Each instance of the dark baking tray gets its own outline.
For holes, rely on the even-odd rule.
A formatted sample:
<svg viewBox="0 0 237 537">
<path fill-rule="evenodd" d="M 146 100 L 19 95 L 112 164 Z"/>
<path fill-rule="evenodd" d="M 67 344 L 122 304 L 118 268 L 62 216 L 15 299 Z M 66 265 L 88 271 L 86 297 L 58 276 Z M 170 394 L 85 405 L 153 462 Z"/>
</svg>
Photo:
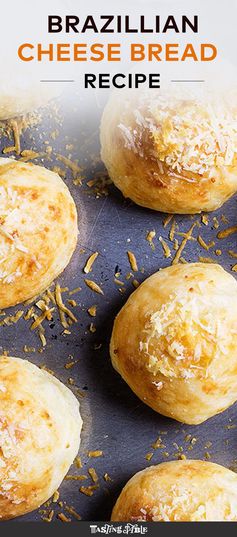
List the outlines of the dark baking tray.
<svg viewBox="0 0 237 537">
<path fill-rule="evenodd" d="M 85 396 L 80 398 L 82 416 L 84 421 L 80 453 L 83 463 L 82 471 L 72 466 L 70 474 L 84 474 L 93 466 L 98 474 L 100 486 L 90 498 L 79 492 L 79 486 L 92 484 L 90 478 L 86 482 L 64 481 L 60 488 L 61 506 L 56 503 L 46 507 L 46 517 L 51 508 L 55 511 L 53 522 L 60 522 L 56 514 L 63 512 L 75 520 L 65 509 L 65 505 L 74 507 L 84 520 L 108 520 L 115 500 L 127 480 L 136 472 L 149 465 L 176 458 L 182 452 L 189 458 L 202 459 L 206 458 L 234 469 L 237 457 L 236 406 L 198 426 L 187 426 L 160 416 L 143 404 L 130 390 L 111 366 L 108 349 L 114 317 L 133 290 L 132 280 L 126 281 L 126 274 L 131 271 L 126 253 L 128 249 L 134 252 L 138 262 L 139 272 L 134 275 L 140 282 L 160 268 L 170 265 L 170 259 L 165 259 L 158 239 L 160 235 L 170 244 L 168 238 L 169 226 L 163 227 L 164 215 L 138 207 L 124 198 L 112 184 L 108 186 L 109 195 L 98 195 L 86 183 L 93 178 L 103 176 L 105 171 L 99 159 L 99 123 L 103 106 L 93 96 L 89 106 L 85 104 L 83 96 L 72 96 L 58 100 L 59 114 L 53 105 L 40 112 L 41 118 L 37 125 L 26 128 L 21 137 L 21 149 L 35 149 L 40 152 L 44 151 L 47 140 L 53 147 L 53 154 L 50 159 L 40 158 L 32 162 L 52 167 L 56 165 L 66 168 L 55 156 L 56 152 L 67 156 L 71 152 L 73 160 L 78 159 L 84 177 L 82 186 L 74 185 L 71 171 L 67 168 L 66 181 L 78 208 L 80 232 L 77 249 L 70 264 L 59 279 L 61 285 L 72 289 L 79 286 L 83 289 L 71 298 L 75 298 L 79 304 L 73 310 L 79 321 L 70 328 L 71 334 L 64 337 L 57 313 L 52 322 L 45 324 L 46 329 L 47 345 L 43 353 L 37 352 L 41 345 L 37 333 L 29 330 L 30 323 L 20 319 L 16 325 L 0 327 L 0 351 L 8 350 L 10 355 L 28 359 L 38 365 L 46 365 L 66 385 L 71 376 L 76 384 L 70 388 L 78 395 L 78 387 Z M 198 261 L 198 256 L 211 257 L 229 271 L 236 261 L 228 255 L 228 250 L 237 250 L 235 233 L 221 242 L 216 239 L 217 231 L 235 224 L 237 199 L 235 196 L 219 210 L 209 215 L 209 226 L 201 224 L 201 228 L 194 231 L 194 236 L 201 233 L 206 242 L 214 239 L 217 245 L 206 253 L 196 241 L 189 241 L 182 256 L 189 262 Z M 104 296 L 93 293 L 84 283 L 83 265 L 93 251 L 98 251 L 99 255 L 88 277 L 102 285 Z M 187 231 L 195 219 L 200 220 L 200 216 L 177 216 L 176 220 L 180 231 Z M 23 521 L 42 521 L 42 512 L 36 511 L 16 520 Z M 147 231 L 156 230 L 155 247 L 153 252 L 146 238 Z M 95 319 L 89 317 L 86 309 L 96 303 L 99 310 Z M 64 367 L 69 355 L 79 362 L 69 371 Z M 151 444 L 160 436 L 165 447 L 153 451 Z M 99 458 L 89 458 L 87 452 L 98 449 L 103 450 L 103 456 Z M 120 271 L 119 279 L 125 282 L 123 294 L 114 280 L 114 275 Z M 1 149 L 12 143 L 1 131 Z M 36 353 L 25 353 L 23 349 L 24 345 L 36 347 Z M 217 217 L 221 224 L 218 230 L 213 226 L 213 216 Z M 88 327 L 92 320 L 96 326 L 96 333 L 90 333 Z M 106 471 L 113 481 L 106 483 L 102 477 Z M 218 257 L 214 254 L 215 248 L 221 248 L 223 254 Z M 54 141 L 50 135 L 56 128 L 59 134 Z M 145 457 L 150 452 L 155 453 L 149 463 Z M 72 141 L 75 146 L 72 152 L 66 148 Z M 223 213 L 228 219 L 228 225 L 220 219 Z M 10 309 L 9 313 L 16 311 L 20 307 Z"/>
</svg>

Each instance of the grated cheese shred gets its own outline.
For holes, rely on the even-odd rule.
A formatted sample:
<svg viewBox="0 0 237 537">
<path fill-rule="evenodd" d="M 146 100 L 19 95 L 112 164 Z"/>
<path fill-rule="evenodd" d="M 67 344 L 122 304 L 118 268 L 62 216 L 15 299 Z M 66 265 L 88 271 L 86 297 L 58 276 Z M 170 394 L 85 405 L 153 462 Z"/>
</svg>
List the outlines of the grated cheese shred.
<svg viewBox="0 0 237 537">
<path fill-rule="evenodd" d="M 178 264 L 180 260 L 181 255 L 189 239 L 190 240 L 192 237 L 192 233 L 196 225 L 196 221 L 191 227 L 184 238 L 177 251 L 172 262 L 173 265 Z"/>
<path fill-rule="evenodd" d="M 147 357 L 146 367 L 154 376 L 158 373 L 170 378 L 174 377 L 189 378 L 200 376 L 206 378 L 206 376 L 215 377 L 215 360 L 226 356 L 228 349 L 237 339 L 237 330 L 232 319 L 227 319 L 226 311 L 228 310 L 229 297 L 218 294 L 212 295 L 211 302 L 208 297 L 208 289 L 203 288 L 202 281 L 189 289 L 178 290 L 170 296 L 168 301 L 161 305 L 160 309 L 149 316 L 141 338 L 139 350 Z M 218 311 L 218 318 L 214 312 Z"/>
<path fill-rule="evenodd" d="M 144 156 L 144 145 L 152 158 L 157 161 L 161 176 L 164 172 L 164 166 L 167 173 L 180 180 L 185 180 L 189 182 L 195 182 L 212 178 L 216 167 L 220 168 L 234 165 L 237 157 L 237 118 L 236 109 L 228 97 L 221 95 L 207 95 L 204 100 L 202 95 L 190 94 L 186 96 L 180 95 L 173 96 L 167 92 L 156 96 L 151 100 L 145 93 L 138 99 L 133 112 L 134 120 L 133 127 L 127 126 L 125 121 L 118 126 L 124 139 L 125 147 Z M 153 141 L 152 147 L 144 142 L 145 138 Z"/>
</svg>

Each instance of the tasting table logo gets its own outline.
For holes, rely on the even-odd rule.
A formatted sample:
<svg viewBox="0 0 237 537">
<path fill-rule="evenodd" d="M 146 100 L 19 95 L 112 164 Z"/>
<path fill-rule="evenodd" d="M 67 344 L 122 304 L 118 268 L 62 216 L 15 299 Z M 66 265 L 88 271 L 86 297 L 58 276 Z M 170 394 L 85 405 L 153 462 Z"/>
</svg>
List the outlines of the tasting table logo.
<svg viewBox="0 0 237 537">
<path fill-rule="evenodd" d="M 90 530 L 91 534 L 102 533 L 107 535 L 112 533 L 123 534 L 139 534 L 143 535 L 147 533 L 148 531 L 148 527 L 141 525 L 129 523 L 122 525 L 117 526 L 113 524 L 106 524 L 108 523 L 100 525 L 94 524 L 90 524 Z"/>
</svg>

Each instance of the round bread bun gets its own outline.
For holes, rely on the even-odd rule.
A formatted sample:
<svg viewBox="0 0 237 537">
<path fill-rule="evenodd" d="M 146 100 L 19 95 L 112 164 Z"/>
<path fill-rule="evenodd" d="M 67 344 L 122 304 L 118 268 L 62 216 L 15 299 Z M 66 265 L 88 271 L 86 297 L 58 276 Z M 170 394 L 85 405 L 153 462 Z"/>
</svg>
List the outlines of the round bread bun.
<svg viewBox="0 0 237 537">
<path fill-rule="evenodd" d="M 162 212 L 186 214 L 198 213 L 202 211 L 212 211 L 218 208 L 232 195 L 237 191 L 237 103 L 236 96 L 230 99 L 221 96 L 211 97 L 179 97 L 150 90 L 148 94 L 140 92 L 126 94 L 114 93 L 105 108 L 102 119 L 101 130 L 101 155 L 111 178 L 124 195 L 139 205 Z"/>
<path fill-rule="evenodd" d="M 79 449 L 82 422 L 79 411 L 79 404 L 72 392 L 53 376 L 25 360 L 9 357 L 0 357 L 0 443 L 1 447 L 0 460 L 0 520 L 6 520 L 29 512 L 37 508 L 49 498 L 58 488 L 74 459 Z"/>
<path fill-rule="evenodd" d="M 237 474 L 217 464 L 196 460 L 184 460 L 163 463 L 148 468 L 135 474 L 124 487 L 116 503 L 112 513 L 111 520 L 115 522 L 126 521 L 182 522 L 237 521 Z"/>
<path fill-rule="evenodd" d="M 58 84 L 45 84 L 38 82 L 32 82 L 28 84 L 24 79 L 13 83 L 11 73 L 11 79 L 7 81 L 5 79 L 5 75 L 0 82 L 0 121 L 5 120 L 24 115 L 31 112 L 40 107 L 47 105 L 50 100 L 59 96 L 61 92 L 59 91 Z"/>
<path fill-rule="evenodd" d="M 192 263 L 193 264 L 175 265 L 161 270 L 150 277 L 133 293 L 115 319 L 110 348 L 112 362 L 114 367 L 142 401 L 161 414 L 188 424 L 198 424 L 224 410 L 237 400 L 237 281 L 217 264 Z"/>
<path fill-rule="evenodd" d="M 34 24 L 34 29 L 31 25 L 32 21 L 47 20 L 47 8 L 45 2 L 31 4 L 30 0 L 26 0 L 24 7 L 26 16 L 22 16 L 22 6 L 16 1 L 13 9 L 15 14 L 11 16 L 11 36 L 9 40 L 9 28 L 6 20 L 2 23 L 1 30 L 2 43 L 7 42 L 7 46 L 4 46 L 4 54 L 0 58 L 0 71 L 5 74 L 0 78 L 0 120 L 4 120 L 25 114 L 47 104 L 50 99 L 62 94 L 62 85 L 58 81 L 57 69 L 55 62 L 39 61 L 23 61 L 23 58 L 28 59 L 32 56 L 36 58 L 36 50 L 40 45 L 40 41 L 42 37 L 42 27 L 40 23 Z M 35 41 L 35 47 L 29 44 Z M 60 4 L 56 0 L 52 0 L 56 4 Z M 24 43 L 26 35 L 28 43 Z"/>
<path fill-rule="evenodd" d="M 10 159 L 0 158 L 0 309 L 9 307 L 36 296 L 47 288 L 54 279 L 62 272 L 69 262 L 77 244 L 77 218 L 76 207 L 67 187 L 58 175 L 43 167 Z"/>
</svg>

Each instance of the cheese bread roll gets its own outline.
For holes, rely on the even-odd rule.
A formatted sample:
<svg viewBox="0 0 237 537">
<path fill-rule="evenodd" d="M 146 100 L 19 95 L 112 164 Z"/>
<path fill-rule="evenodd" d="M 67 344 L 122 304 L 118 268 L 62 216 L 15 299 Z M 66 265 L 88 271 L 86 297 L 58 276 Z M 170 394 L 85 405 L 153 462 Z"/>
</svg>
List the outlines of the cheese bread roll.
<svg viewBox="0 0 237 537">
<path fill-rule="evenodd" d="M 58 175 L 48 170 L 43 167 L 10 159 L 0 158 L 0 309 L 15 305 L 39 294 L 62 272 L 69 262 L 77 244 L 77 215 L 75 205 L 67 187 Z"/>
<path fill-rule="evenodd" d="M 185 460 L 162 463 L 156 466 L 152 466 L 134 475 L 125 486 L 120 495 L 113 510 L 111 520 L 115 522 L 125 521 L 182 522 L 198 522 L 237 521 L 237 474 L 217 464 L 196 460 Z"/>
<path fill-rule="evenodd" d="M 53 99 L 58 98 L 61 92 L 58 84 L 44 84 L 37 80 L 27 81 L 29 80 L 17 79 L 16 74 L 10 76 L 7 80 L 4 74 L 0 81 L 0 120 L 7 120 L 12 118 L 21 116 L 34 111 L 40 107 L 45 106 Z M 5 65 L 1 67 L 5 72 Z"/>
<path fill-rule="evenodd" d="M 237 191 L 237 100 L 235 95 L 228 98 L 219 95 L 207 97 L 173 95 L 168 92 L 164 94 L 151 90 L 147 93 L 139 92 L 126 94 L 114 93 L 105 108 L 101 126 L 101 134 L 102 158 L 114 183 L 122 192 L 124 196 L 129 198 L 139 205 L 162 212 L 175 213 L 198 213 L 202 211 L 212 211 L 218 208 Z"/>
<path fill-rule="evenodd" d="M 25 360 L 9 357 L 0 357 L 0 444 L 1 448 L 0 457 L 0 520 L 6 520 L 29 512 L 37 508 L 49 498 L 58 488 L 74 459 L 79 449 L 81 428 L 82 422 L 79 411 L 79 404 L 72 392 L 53 376 Z"/>
<path fill-rule="evenodd" d="M 110 348 L 112 363 L 115 368 L 141 400 L 158 412 L 164 415 L 188 424 L 198 424 L 224 410 L 237 400 L 237 284 L 235 279 L 217 264 L 194 263 L 174 266 L 161 270 L 150 277 L 133 293 L 115 319 Z"/>
</svg>

